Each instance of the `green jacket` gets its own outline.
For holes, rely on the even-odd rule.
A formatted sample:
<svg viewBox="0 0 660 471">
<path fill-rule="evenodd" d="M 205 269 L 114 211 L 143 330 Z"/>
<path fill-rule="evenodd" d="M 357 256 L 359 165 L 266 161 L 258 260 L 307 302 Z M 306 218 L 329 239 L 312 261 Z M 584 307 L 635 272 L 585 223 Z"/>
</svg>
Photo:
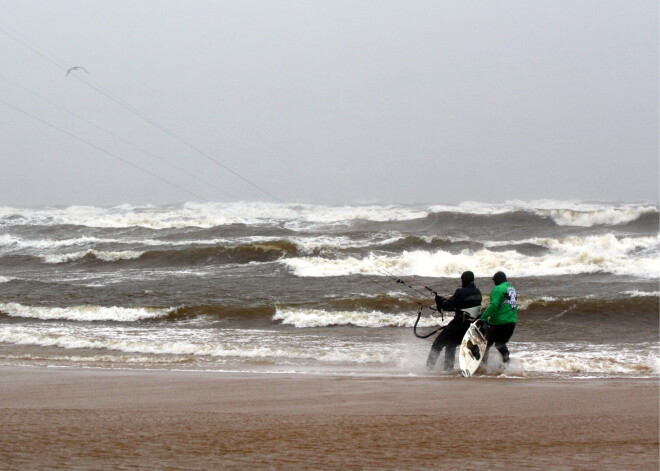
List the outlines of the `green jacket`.
<svg viewBox="0 0 660 471">
<path fill-rule="evenodd" d="M 490 294 L 490 303 L 481 316 L 481 320 L 487 322 L 492 325 L 499 325 L 517 322 L 517 294 L 515 288 L 508 282 L 503 282 L 493 288 Z"/>
</svg>

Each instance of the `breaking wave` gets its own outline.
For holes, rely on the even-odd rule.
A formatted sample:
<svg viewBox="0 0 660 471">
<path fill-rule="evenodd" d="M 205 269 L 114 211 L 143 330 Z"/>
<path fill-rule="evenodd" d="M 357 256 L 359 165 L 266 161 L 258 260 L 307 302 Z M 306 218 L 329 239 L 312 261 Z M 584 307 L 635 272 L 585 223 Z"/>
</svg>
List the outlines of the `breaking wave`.
<svg viewBox="0 0 660 471">
<path fill-rule="evenodd" d="M 44 320 L 96 321 L 132 322 L 149 319 L 162 318 L 167 316 L 173 309 L 143 308 L 137 308 L 90 306 L 52 307 L 28 306 L 17 303 L 0 303 L 0 313 L 10 317 L 39 319 Z"/>
<path fill-rule="evenodd" d="M 227 263 L 267 262 L 277 260 L 286 256 L 293 256 L 299 253 L 297 245 L 289 241 L 280 240 L 266 242 L 246 244 L 233 247 L 228 246 L 197 247 L 167 250 L 129 251 L 110 251 L 88 250 L 63 254 L 54 254 L 41 256 L 44 262 L 53 264 L 86 261 L 118 262 L 123 261 L 135 261 L 144 266 L 166 266 L 193 265 L 212 262 Z"/>
<path fill-rule="evenodd" d="M 153 229 L 166 229 L 192 227 L 207 228 L 237 224 L 247 224 L 260 225 L 286 222 L 296 224 L 334 224 L 360 220 L 380 222 L 393 221 L 408 221 L 442 213 L 487 216 L 523 212 L 552 220 L 556 225 L 588 227 L 602 225 L 620 225 L 629 223 L 647 215 L 658 216 L 658 206 L 650 203 L 587 203 L 547 200 L 538 200 L 528 202 L 516 201 L 494 204 L 490 203 L 468 202 L 457 205 L 414 206 L 410 205 L 363 205 L 337 206 L 256 202 L 210 203 L 187 203 L 175 206 L 139 206 L 125 205 L 109 208 L 86 206 L 72 206 L 65 208 L 49 208 L 33 209 L 0 207 L 0 226 L 17 225 L 51 226 L 64 225 L 109 228 L 143 227 Z"/>
<path fill-rule="evenodd" d="M 629 223 L 645 215 L 658 215 L 658 206 L 650 203 L 636 204 L 586 203 L 579 202 L 548 200 L 538 200 L 527 202 L 515 200 L 499 204 L 493 204 L 474 202 L 465 202 L 457 206 L 433 206 L 429 208 L 434 212 L 444 212 L 481 215 L 496 215 L 522 211 L 553 220 L 558 226 L 574 226 L 589 227 L 601 225 L 620 225 Z"/>
<path fill-rule="evenodd" d="M 455 288 L 457 275 L 467 269 L 477 272 L 477 285 L 486 290 L 493 271 L 505 270 L 519 289 L 520 323 L 512 343 L 513 359 L 522 359 L 523 371 L 544 377 L 560 375 L 657 375 L 660 258 L 658 204 L 588 203 L 543 200 L 449 205 L 367 205 L 335 206 L 264 203 L 192 203 L 164 206 L 70 207 L 30 209 L 0 207 L 0 292 L 0 362 L 77 365 L 122 368 L 134 362 L 140 367 L 185 367 L 257 369 L 264 365 L 308 371 L 398 371 L 394 374 L 423 374 L 429 344 L 414 339 L 411 330 L 421 304 L 426 305 L 419 324 L 425 333 L 454 317 L 428 309 L 433 295 L 423 288 L 427 284 L 448 293 Z M 420 276 L 409 290 L 391 279 L 408 275 Z"/>
<path fill-rule="evenodd" d="M 392 327 L 412 327 L 421 304 L 425 307 L 419 326 L 428 327 L 445 324 L 453 316 L 452 312 L 439 313 L 428 309 L 433 303 L 431 298 L 412 296 L 405 292 L 391 292 L 382 294 L 348 293 L 343 296 L 320 298 L 302 305 L 234 304 L 205 304 L 170 307 L 156 307 L 134 306 L 129 307 L 86 305 L 59 307 L 26 305 L 18 303 L 0 303 L 0 314 L 12 318 L 90 322 L 97 321 L 128 322 L 153 321 L 175 322 L 203 319 L 210 322 L 223 321 L 223 326 L 242 327 L 268 326 L 277 323 L 301 327 L 319 327 L 348 325 L 371 328 Z M 518 299 L 521 319 L 560 322 L 581 322 L 588 324 L 596 320 L 601 323 L 620 323 L 623 316 L 641 326 L 655 328 L 660 310 L 660 292 L 625 291 L 612 298 L 533 296 L 521 295 Z M 489 302 L 488 294 L 484 292 L 482 307 L 486 307 Z"/>
<path fill-rule="evenodd" d="M 123 205 L 111 208 L 104 208 L 88 206 L 73 206 L 65 208 L 26 209 L 6 207 L 0 208 L 0 225 L 12 225 L 25 224 L 41 226 L 58 225 L 67 225 L 108 228 L 141 227 L 153 229 L 183 228 L 188 227 L 208 228 L 236 224 L 271 224 L 283 221 L 296 221 L 328 224 L 359 219 L 377 221 L 397 221 L 413 219 L 426 216 L 428 210 L 398 205 L 370 205 L 332 206 L 301 204 L 282 204 L 265 202 L 201 203 L 191 203 L 175 206 L 141 206 Z"/>
<path fill-rule="evenodd" d="M 629 291 L 625 291 L 621 294 L 623 294 L 634 297 L 660 297 L 660 291 L 647 292 L 636 290 L 627 290 Z"/>
<path fill-rule="evenodd" d="M 51 254 L 42 256 L 44 263 L 53 264 L 65 263 L 82 260 L 98 260 L 108 262 L 112 262 L 122 260 L 127 260 L 139 258 L 142 254 L 142 252 L 134 251 L 103 251 L 90 249 L 83 251 L 61 254 Z"/>
<path fill-rule="evenodd" d="M 659 237 L 626 237 L 618 238 L 612 235 L 599 236 L 571 237 L 560 239 L 533 239 L 527 242 L 548 249 L 548 253 L 538 256 L 525 255 L 513 250 L 496 251 L 484 249 L 474 251 L 464 250 L 459 253 L 451 253 L 445 250 L 430 251 L 426 250 L 405 251 L 398 255 L 388 255 L 378 256 L 372 253 L 364 257 L 349 257 L 338 259 L 327 259 L 319 257 L 302 257 L 287 259 L 282 261 L 296 276 L 319 277 L 355 275 L 379 275 L 392 270 L 408 276 L 455 277 L 466 270 L 471 270 L 478 276 L 488 276 L 499 269 L 514 277 L 559 275 L 593 273 L 607 273 L 645 278 L 660 278 L 660 265 L 658 257 Z"/>
<path fill-rule="evenodd" d="M 412 327 L 416 319 L 411 313 L 387 313 L 375 311 L 368 312 L 352 311 L 328 311 L 316 309 L 278 309 L 273 319 L 299 328 L 322 327 L 345 325 L 351 325 L 359 327 L 381 328 L 386 327 Z M 436 327 L 441 324 L 445 324 L 450 320 L 442 321 L 439 315 L 437 317 L 431 316 L 420 319 L 419 327 Z"/>
</svg>

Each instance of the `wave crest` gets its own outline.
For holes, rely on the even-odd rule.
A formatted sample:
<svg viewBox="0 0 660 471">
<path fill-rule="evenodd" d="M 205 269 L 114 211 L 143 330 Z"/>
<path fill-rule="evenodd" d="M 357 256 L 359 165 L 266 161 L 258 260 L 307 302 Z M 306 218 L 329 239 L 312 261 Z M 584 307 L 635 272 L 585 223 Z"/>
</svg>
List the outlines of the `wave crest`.
<svg viewBox="0 0 660 471">
<path fill-rule="evenodd" d="M 97 260 L 107 262 L 113 262 L 121 260 L 127 260 L 139 258 L 142 254 L 142 252 L 136 251 L 103 251 L 91 249 L 88 250 L 62 254 L 51 254 L 42 256 L 44 263 L 55 264 L 65 263 L 84 260 L 91 261 Z"/>
<path fill-rule="evenodd" d="M 65 208 L 43 208 L 37 209 L 0 207 L 0 226 L 27 225 L 43 226 L 64 225 L 109 228 L 143 227 L 155 230 L 191 227 L 208 228 L 238 224 L 255 224 L 259 225 L 286 222 L 295 224 L 335 224 L 361 220 L 379 222 L 406 221 L 424 218 L 434 213 L 445 213 L 487 216 L 523 212 L 550 219 L 559 225 L 591 227 L 598 225 L 618 225 L 630 223 L 645 215 L 658 216 L 658 206 L 650 203 L 584 203 L 569 201 L 539 200 L 526 202 L 514 200 L 496 204 L 475 202 L 467 202 L 456 205 L 415 206 L 411 205 L 351 205 L 337 206 L 302 204 L 286 204 L 259 202 L 207 203 L 189 203 L 173 206 L 141 206 L 123 205 L 111 208 L 104 208 L 89 206 L 72 206 Z"/>
<path fill-rule="evenodd" d="M 112 306 L 113 307 L 93 306 L 49 307 L 33 306 L 28 306 L 17 303 L 0 303 L 0 313 L 10 317 L 39 319 L 44 320 L 94 321 L 102 321 L 133 322 L 143 320 L 161 318 L 166 317 L 172 309 L 137 307 L 131 308 Z"/>
<path fill-rule="evenodd" d="M 549 218 L 560 226 L 572 226 L 589 227 L 601 225 L 621 225 L 629 223 L 647 215 L 653 215 L 658 216 L 658 206 L 650 203 L 586 203 L 570 201 L 544 200 L 536 200 L 528 202 L 513 200 L 502 203 L 493 203 L 464 202 L 457 206 L 432 206 L 430 211 L 488 216 L 519 212 L 527 212 L 543 218 Z"/>
<path fill-rule="evenodd" d="M 329 311 L 317 309 L 278 309 L 272 319 L 300 328 L 319 327 L 346 325 L 375 328 L 390 327 L 412 327 L 417 317 L 409 313 L 387 313 L 376 311 Z M 431 316 L 420 319 L 419 327 L 434 327 L 446 322 L 441 321 L 440 317 Z"/>
<path fill-rule="evenodd" d="M 523 254 L 513 250 L 496 251 L 485 249 L 475 251 L 465 250 L 455 254 L 444 250 L 431 251 L 425 250 L 403 251 L 400 255 L 378 256 L 373 253 L 365 257 L 347 257 L 339 259 L 327 259 L 319 257 L 303 257 L 287 259 L 282 261 L 295 275 L 314 277 L 355 275 L 381 275 L 393 271 L 409 276 L 455 277 L 466 270 L 471 270 L 479 277 L 492 275 L 494 271 L 503 270 L 512 277 L 545 276 L 591 273 L 608 273 L 648 278 L 660 278 L 660 265 L 658 261 L 658 251 L 659 237 L 628 237 L 618 238 L 612 235 L 605 236 L 571 237 L 560 239 L 532 239 L 528 242 L 549 249 L 548 253 L 536 256 Z"/>
<path fill-rule="evenodd" d="M 88 250 L 70 253 L 45 255 L 41 257 L 44 262 L 54 264 L 76 262 L 123 262 L 130 261 L 142 266 L 166 266 L 193 265 L 212 262 L 229 263 L 269 262 L 288 256 L 296 256 L 300 251 L 295 243 L 285 240 L 276 240 L 233 246 L 196 247 L 179 249 L 136 251 L 110 251 Z"/>
</svg>

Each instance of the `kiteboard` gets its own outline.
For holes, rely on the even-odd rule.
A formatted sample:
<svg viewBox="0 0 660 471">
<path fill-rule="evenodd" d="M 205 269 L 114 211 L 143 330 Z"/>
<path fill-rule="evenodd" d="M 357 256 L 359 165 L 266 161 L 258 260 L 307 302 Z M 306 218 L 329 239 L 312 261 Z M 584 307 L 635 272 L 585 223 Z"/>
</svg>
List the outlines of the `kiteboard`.
<svg viewBox="0 0 660 471">
<path fill-rule="evenodd" d="M 466 377 L 472 376 L 481 363 L 486 350 L 487 342 L 487 338 L 480 330 L 476 321 L 470 325 L 463 338 L 460 346 L 459 355 L 459 366 L 462 374 Z"/>
</svg>

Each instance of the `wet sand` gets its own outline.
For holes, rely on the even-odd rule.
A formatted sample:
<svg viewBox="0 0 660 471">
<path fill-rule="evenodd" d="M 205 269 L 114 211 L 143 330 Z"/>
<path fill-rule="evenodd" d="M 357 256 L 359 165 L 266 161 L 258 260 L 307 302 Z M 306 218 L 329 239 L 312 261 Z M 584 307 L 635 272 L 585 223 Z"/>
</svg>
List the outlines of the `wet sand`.
<svg viewBox="0 0 660 471">
<path fill-rule="evenodd" d="M 659 389 L 657 380 L 632 379 L 546 380 L 535 379 L 434 377 L 383 378 L 207 373 L 48 369 L 1 367 L 0 376 L 0 470 L 59 469 L 222 470 L 335 470 L 432 470 L 442 469 L 479 470 L 659 470 Z"/>
</svg>

